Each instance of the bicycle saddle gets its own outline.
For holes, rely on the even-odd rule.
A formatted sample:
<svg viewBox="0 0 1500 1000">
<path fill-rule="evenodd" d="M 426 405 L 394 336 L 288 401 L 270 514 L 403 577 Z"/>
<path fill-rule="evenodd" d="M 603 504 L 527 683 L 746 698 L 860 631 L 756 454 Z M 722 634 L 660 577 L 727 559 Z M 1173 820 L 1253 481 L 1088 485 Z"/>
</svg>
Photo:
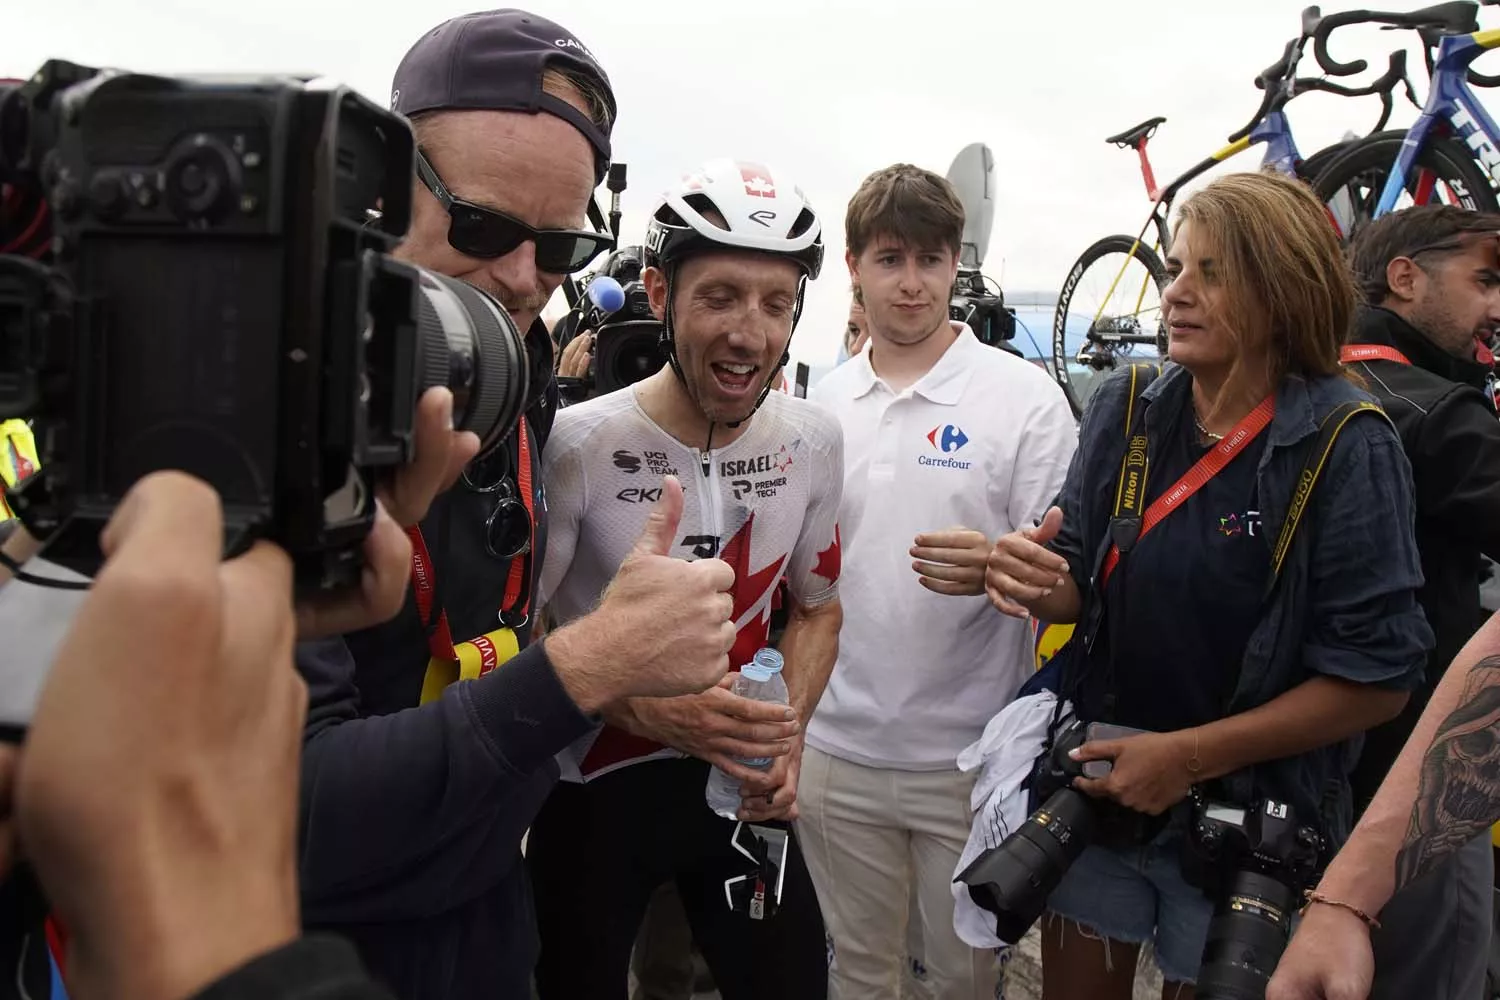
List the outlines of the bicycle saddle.
<svg viewBox="0 0 1500 1000">
<path fill-rule="evenodd" d="M 1163 117 L 1154 117 L 1116 135 L 1107 138 L 1105 142 L 1125 148 L 1139 148 L 1141 144 L 1152 136 L 1159 125 L 1167 120 Z"/>
</svg>

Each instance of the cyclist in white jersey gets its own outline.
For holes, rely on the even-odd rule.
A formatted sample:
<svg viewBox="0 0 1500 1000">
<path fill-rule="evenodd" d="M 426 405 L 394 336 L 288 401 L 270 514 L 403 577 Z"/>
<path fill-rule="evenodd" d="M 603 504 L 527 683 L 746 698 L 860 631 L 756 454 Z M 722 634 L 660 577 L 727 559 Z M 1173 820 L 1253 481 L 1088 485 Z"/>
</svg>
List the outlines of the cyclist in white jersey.
<svg viewBox="0 0 1500 1000">
<path fill-rule="evenodd" d="M 826 946 L 821 914 L 794 836 L 789 843 L 779 910 L 771 919 L 754 919 L 726 902 L 725 882 L 751 870 L 732 842 L 736 823 L 713 814 L 703 797 L 711 763 L 743 781 L 742 820 L 783 827 L 794 817 L 802 731 L 833 669 L 842 614 L 837 599 L 840 553 L 837 522 L 843 480 L 841 431 L 834 417 L 804 400 L 770 390 L 781 374 L 807 282 L 818 276 L 823 250 L 818 219 L 800 190 L 763 165 L 723 160 L 706 164 L 666 194 L 648 229 L 644 278 L 669 364 L 645 381 L 559 412 L 544 462 L 550 536 L 538 595 L 559 625 L 586 613 L 595 605 L 650 514 L 679 519 L 673 552 L 683 559 L 719 558 L 734 568 L 732 671 L 767 643 L 773 596 L 784 578 L 791 609 L 781 644 L 792 709 L 743 699 L 722 686 L 692 698 L 634 699 L 605 709 L 606 724 L 563 756 L 563 779 L 532 827 L 528 851 L 543 945 L 536 980 L 541 1000 L 590 1000 L 622 996 L 632 947 L 648 900 L 659 884 L 675 881 L 698 943 L 724 1000 L 825 998 Z M 767 772 L 745 768 L 734 757 L 773 757 Z"/>
</svg>

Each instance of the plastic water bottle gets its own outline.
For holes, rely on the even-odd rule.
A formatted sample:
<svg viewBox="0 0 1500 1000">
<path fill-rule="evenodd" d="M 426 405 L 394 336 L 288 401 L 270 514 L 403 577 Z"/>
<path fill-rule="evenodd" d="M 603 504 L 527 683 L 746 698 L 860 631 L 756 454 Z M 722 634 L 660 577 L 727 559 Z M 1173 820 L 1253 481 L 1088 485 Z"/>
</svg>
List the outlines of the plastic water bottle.
<svg viewBox="0 0 1500 1000">
<path fill-rule="evenodd" d="M 746 664 L 735 678 L 731 689 L 734 694 L 757 701 L 789 705 L 789 695 L 781 672 L 785 661 L 777 649 L 766 647 L 756 652 L 750 663 Z M 742 803 L 741 781 L 724 773 L 720 768 L 713 767 L 706 785 L 705 798 L 710 809 L 722 818 L 735 819 Z M 759 770 L 769 770 L 774 759 L 768 757 L 758 758 L 735 758 L 739 764 Z"/>
</svg>

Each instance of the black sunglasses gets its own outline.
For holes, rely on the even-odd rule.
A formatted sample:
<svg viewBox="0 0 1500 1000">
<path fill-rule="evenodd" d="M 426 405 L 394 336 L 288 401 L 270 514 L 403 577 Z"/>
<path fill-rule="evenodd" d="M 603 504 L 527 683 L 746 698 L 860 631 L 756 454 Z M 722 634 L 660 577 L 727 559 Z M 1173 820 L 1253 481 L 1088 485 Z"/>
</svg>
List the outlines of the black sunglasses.
<svg viewBox="0 0 1500 1000">
<path fill-rule="evenodd" d="M 598 255 L 614 247 L 614 239 L 606 234 L 590 230 L 536 229 L 504 213 L 456 198 L 440 178 L 423 151 L 419 149 L 416 154 L 416 169 L 418 177 L 450 215 L 448 241 L 456 251 L 475 258 L 492 259 L 506 255 L 528 240 L 534 243 L 537 269 L 548 273 L 569 274 L 581 270 Z"/>
<path fill-rule="evenodd" d="M 462 476 L 465 487 L 474 492 L 496 495 L 495 505 L 486 521 L 486 550 L 491 557 L 501 560 L 514 559 L 530 553 L 533 528 L 532 518 L 508 472 L 496 478 L 494 482 L 487 484 L 478 483 L 467 467 Z"/>
</svg>

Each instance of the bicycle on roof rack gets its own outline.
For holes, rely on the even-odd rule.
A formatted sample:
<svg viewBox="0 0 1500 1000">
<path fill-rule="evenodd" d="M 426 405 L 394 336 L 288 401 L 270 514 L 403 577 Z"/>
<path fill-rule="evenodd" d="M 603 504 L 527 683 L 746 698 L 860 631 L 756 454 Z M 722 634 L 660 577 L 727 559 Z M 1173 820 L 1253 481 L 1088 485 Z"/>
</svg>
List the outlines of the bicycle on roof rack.
<svg viewBox="0 0 1500 1000">
<path fill-rule="evenodd" d="M 1265 95 L 1250 122 L 1228 138 L 1228 144 L 1189 168 L 1163 188 L 1157 185 L 1146 147 L 1165 117 L 1154 117 L 1105 140 L 1109 143 L 1136 151 L 1152 210 L 1137 236 L 1115 235 L 1102 238 L 1086 249 L 1069 271 L 1059 295 L 1052 332 L 1052 374 L 1066 394 L 1075 413 L 1080 415 L 1098 382 L 1123 357 L 1143 347 L 1154 358 L 1166 355 L 1166 331 L 1161 321 L 1160 294 L 1168 281 L 1162 255 L 1170 239 L 1169 217 L 1173 200 L 1184 186 L 1211 169 L 1257 144 L 1266 147 L 1261 166 L 1304 179 L 1317 175 L 1348 143 L 1334 144 L 1303 160 L 1284 110 L 1295 97 L 1314 90 L 1350 97 L 1379 95 L 1383 111 L 1371 132 L 1380 133 L 1392 115 L 1395 88 L 1404 84 L 1407 99 L 1418 103 L 1407 75 L 1405 49 L 1391 52 L 1386 74 L 1366 86 L 1352 89 L 1320 78 L 1300 78 L 1295 75 L 1305 46 L 1319 27 L 1317 7 L 1304 10 L 1303 33 L 1286 44 L 1281 58 L 1256 76 L 1255 84 Z M 1147 232 L 1155 228 L 1154 240 L 1146 242 Z"/>
<path fill-rule="evenodd" d="M 1365 61 L 1339 62 L 1328 54 L 1328 38 L 1335 29 L 1349 24 L 1378 23 L 1386 30 L 1416 30 L 1421 36 L 1431 85 L 1417 120 L 1407 130 L 1380 131 L 1350 145 L 1327 163 L 1314 180 L 1314 190 L 1326 199 L 1329 192 L 1342 192 L 1351 202 L 1348 216 L 1334 218 L 1343 238 L 1348 239 L 1367 223 L 1403 206 L 1428 204 L 1436 199 L 1474 210 L 1493 211 L 1500 209 L 1495 186 L 1500 180 L 1500 131 L 1468 86 L 1500 87 L 1500 76 L 1485 76 L 1469 66 L 1484 51 L 1500 47 L 1500 30 L 1478 31 L 1476 2 L 1460 0 L 1406 13 L 1355 10 L 1322 17 L 1314 31 L 1315 57 L 1325 72 L 1342 77 L 1363 71 Z"/>
</svg>

